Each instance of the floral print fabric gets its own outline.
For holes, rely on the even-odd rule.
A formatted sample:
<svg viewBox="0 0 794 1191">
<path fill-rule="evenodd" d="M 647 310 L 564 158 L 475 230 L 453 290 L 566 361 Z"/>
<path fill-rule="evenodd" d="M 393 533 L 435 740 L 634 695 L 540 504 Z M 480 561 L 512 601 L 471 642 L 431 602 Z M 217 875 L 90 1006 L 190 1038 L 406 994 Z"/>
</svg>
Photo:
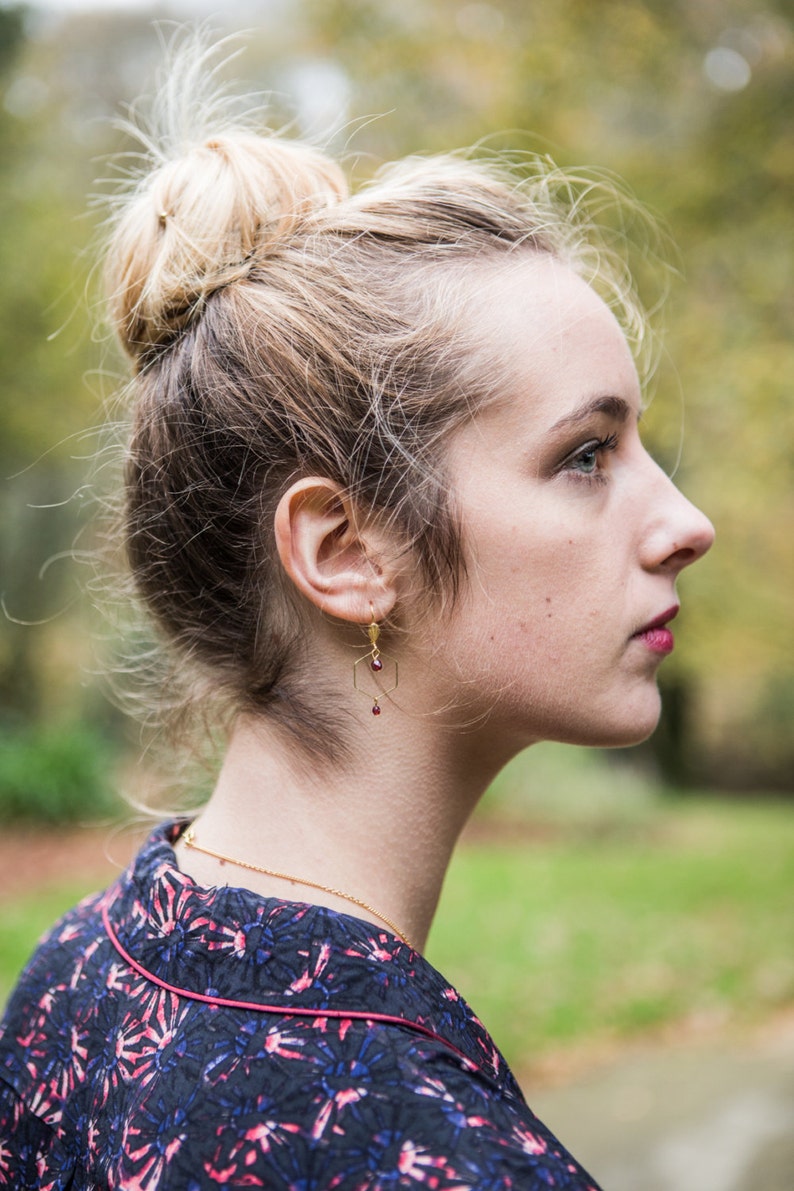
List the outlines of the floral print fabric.
<svg viewBox="0 0 794 1191">
<path fill-rule="evenodd" d="M 174 824 L 155 832 L 131 868 L 106 892 L 88 899 L 58 922 L 33 955 L 0 1024 L 0 1187 L 46 1191 L 198 1191 L 258 1187 L 299 1191 L 417 1189 L 563 1189 L 597 1191 L 596 1185 L 529 1109 L 502 1056 L 464 1001 L 423 958 L 386 930 L 321 907 L 260 897 L 240 888 L 202 888 L 178 870 L 171 845 L 182 827 Z"/>
</svg>

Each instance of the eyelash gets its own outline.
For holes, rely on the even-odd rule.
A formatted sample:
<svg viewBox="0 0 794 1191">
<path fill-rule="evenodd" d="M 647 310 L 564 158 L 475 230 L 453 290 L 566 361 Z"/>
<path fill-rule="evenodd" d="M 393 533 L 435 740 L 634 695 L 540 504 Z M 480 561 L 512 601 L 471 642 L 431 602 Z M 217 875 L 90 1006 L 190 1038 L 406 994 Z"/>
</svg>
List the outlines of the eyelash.
<svg viewBox="0 0 794 1191">
<path fill-rule="evenodd" d="M 576 477 L 576 482 L 597 483 L 605 483 L 607 478 L 602 469 L 586 472 L 577 469 L 575 465 L 586 457 L 594 456 L 596 464 L 605 453 L 615 450 L 618 445 L 619 439 L 617 433 L 612 433 L 604 438 L 591 441 L 579 448 L 563 461 L 560 470 Z"/>
</svg>

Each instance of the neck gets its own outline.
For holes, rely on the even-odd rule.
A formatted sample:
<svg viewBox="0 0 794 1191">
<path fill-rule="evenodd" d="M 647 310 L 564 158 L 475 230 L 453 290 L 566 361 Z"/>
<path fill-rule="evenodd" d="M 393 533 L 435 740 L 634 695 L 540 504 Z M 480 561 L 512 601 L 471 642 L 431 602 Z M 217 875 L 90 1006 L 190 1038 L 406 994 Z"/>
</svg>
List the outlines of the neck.
<svg viewBox="0 0 794 1191">
<path fill-rule="evenodd" d="M 412 722 L 406 732 L 399 709 L 390 705 L 376 724 L 357 720 L 349 762 L 321 772 L 296 762 L 296 753 L 271 726 L 250 719 L 237 723 L 214 793 L 195 824 L 195 842 L 237 860 L 310 881 L 308 885 L 229 864 L 178 845 L 180 866 L 202 884 L 239 884 L 261 894 L 322 904 L 384 925 L 382 917 L 338 895 L 341 890 L 380 911 L 418 948 L 424 948 L 453 847 L 473 807 L 498 766 L 478 760 L 473 736 L 469 748 L 461 747 L 461 736 L 427 724 Z M 387 716 L 394 717 L 391 732 Z"/>
</svg>

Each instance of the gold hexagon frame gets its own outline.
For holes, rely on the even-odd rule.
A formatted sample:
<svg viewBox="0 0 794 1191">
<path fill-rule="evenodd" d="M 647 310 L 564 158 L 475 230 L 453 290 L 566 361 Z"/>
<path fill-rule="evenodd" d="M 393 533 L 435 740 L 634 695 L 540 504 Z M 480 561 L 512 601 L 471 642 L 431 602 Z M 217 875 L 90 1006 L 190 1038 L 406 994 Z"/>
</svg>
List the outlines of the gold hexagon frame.
<svg viewBox="0 0 794 1191">
<path fill-rule="evenodd" d="M 359 667 L 365 662 L 368 666 L 372 660 L 372 654 L 368 653 L 357 659 L 353 666 L 354 684 L 354 689 L 371 699 L 375 704 L 379 704 L 380 700 L 395 690 L 398 685 L 398 661 L 385 652 L 378 651 L 377 657 L 384 662 L 384 669 L 387 663 L 394 667 L 393 680 L 392 684 L 380 690 L 372 692 L 366 690 L 358 683 L 359 673 Z M 375 672 L 371 672 L 374 680 Z"/>
</svg>

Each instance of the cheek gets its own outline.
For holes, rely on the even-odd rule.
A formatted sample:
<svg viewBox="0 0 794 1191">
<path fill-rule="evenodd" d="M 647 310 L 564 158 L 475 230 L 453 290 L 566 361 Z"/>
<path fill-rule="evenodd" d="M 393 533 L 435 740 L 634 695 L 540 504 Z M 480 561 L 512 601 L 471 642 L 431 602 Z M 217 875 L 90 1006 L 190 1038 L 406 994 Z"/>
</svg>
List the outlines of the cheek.
<svg viewBox="0 0 794 1191">
<path fill-rule="evenodd" d="M 485 547 L 480 549 L 475 573 L 483 589 L 491 599 L 495 608 L 505 615 L 521 621 L 521 631 L 540 632 L 553 628 L 559 620 L 583 613 L 590 603 L 594 610 L 598 605 L 597 595 L 603 592 L 607 568 L 598 565 L 599 550 L 589 535 L 572 536 L 569 530 L 558 532 L 555 526 L 534 527 L 531 533 L 517 523 L 501 532 L 496 530 L 487 537 Z"/>
<path fill-rule="evenodd" d="M 558 673 L 574 674 L 595 649 L 593 625 L 599 615 L 589 599 L 593 585 L 587 572 L 592 555 L 587 543 L 551 543 L 534 534 L 531 546 L 521 541 L 519 527 L 508 527 L 506 533 L 492 532 L 487 548 L 480 550 L 477 564 L 471 566 L 460 617 L 451 627 L 462 665 L 472 674 L 491 675 L 498 681 L 553 685 Z"/>
<path fill-rule="evenodd" d="M 614 555 L 608 555 L 610 565 L 604 565 L 604 544 L 585 534 L 579 538 L 555 532 L 552 537 L 536 534 L 524 550 L 517 547 L 518 533 L 512 537 L 513 550 L 489 550 L 480 567 L 480 581 L 487 598 L 481 605 L 488 648 L 496 651 L 503 674 L 509 671 L 538 691 L 566 690 L 566 698 L 589 687 L 591 681 L 602 685 L 610 668 L 619 662 L 624 643 L 622 577 Z"/>
</svg>

